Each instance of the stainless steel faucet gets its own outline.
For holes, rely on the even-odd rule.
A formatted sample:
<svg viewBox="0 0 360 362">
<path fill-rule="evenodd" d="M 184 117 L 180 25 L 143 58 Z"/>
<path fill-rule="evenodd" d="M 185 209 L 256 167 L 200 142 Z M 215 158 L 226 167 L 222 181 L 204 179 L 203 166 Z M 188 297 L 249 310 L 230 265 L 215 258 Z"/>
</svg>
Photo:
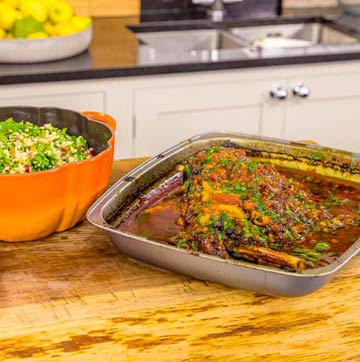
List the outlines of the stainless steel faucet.
<svg viewBox="0 0 360 362">
<path fill-rule="evenodd" d="M 225 9 L 224 5 L 223 0 L 214 0 L 212 6 L 207 12 L 210 19 L 215 22 L 220 22 L 224 20 L 226 10 Z"/>
<path fill-rule="evenodd" d="M 223 21 L 226 13 L 226 10 L 224 4 L 225 2 L 226 4 L 231 3 L 241 2 L 244 0 L 192 0 L 193 5 L 194 4 L 201 5 L 211 5 L 211 6 L 207 11 L 208 16 L 211 20 L 215 22 L 219 22 Z"/>
</svg>

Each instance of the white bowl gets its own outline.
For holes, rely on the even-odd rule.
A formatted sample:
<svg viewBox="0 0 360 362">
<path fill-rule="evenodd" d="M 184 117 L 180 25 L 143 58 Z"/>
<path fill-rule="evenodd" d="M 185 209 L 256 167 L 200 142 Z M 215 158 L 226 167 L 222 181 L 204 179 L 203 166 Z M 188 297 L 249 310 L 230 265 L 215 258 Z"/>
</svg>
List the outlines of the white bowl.
<svg viewBox="0 0 360 362">
<path fill-rule="evenodd" d="M 79 54 L 87 49 L 92 39 L 92 24 L 88 28 L 81 32 L 65 36 L 50 37 L 43 39 L 26 39 L 20 38 L 16 39 L 4 39 L 0 40 L 0 62 L 5 63 L 32 63 L 52 61 L 67 58 Z"/>
</svg>

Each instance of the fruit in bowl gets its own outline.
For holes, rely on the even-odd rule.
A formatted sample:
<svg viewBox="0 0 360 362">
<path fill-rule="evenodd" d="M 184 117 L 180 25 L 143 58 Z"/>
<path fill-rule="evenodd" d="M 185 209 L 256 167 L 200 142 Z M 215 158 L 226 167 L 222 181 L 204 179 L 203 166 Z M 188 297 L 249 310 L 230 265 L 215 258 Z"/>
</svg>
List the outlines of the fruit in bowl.
<svg viewBox="0 0 360 362">
<path fill-rule="evenodd" d="M 90 44 L 92 37 L 92 19 L 89 17 L 76 15 L 69 3 L 64 0 L 0 0 L 0 63 L 34 63 L 58 60 L 72 57 L 86 51 Z"/>
<path fill-rule="evenodd" d="M 0 0 L 0 39 L 24 38 L 27 39 L 41 39 L 49 37 L 64 36 L 75 34 L 83 31 L 90 27 L 92 23 L 91 17 L 76 15 L 71 5 L 64 0 Z"/>
</svg>

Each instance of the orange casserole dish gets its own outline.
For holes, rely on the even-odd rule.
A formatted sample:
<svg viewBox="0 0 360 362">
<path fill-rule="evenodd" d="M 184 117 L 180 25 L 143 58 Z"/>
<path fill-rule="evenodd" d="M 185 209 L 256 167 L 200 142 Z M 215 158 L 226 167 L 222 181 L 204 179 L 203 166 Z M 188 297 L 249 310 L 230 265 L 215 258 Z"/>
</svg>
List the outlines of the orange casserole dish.
<svg viewBox="0 0 360 362">
<path fill-rule="evenodd" d="M 0 111 L 0 121 L 12 117 L 17 121 L 25 120 L 41 126 L 47 123 L 51 123 L 58 128 L 67 128 L 69 134 L 85 137 L 90 147 L 94 148 L 94 157 L 79 162 L 71 163 L 50 170 L 24 174 L 0 175 L 0 240 L 10 242 L 36 240 L 56 232 L 60 232 L 70 228 L 83 219 L 89 206 L 102 194 L 108 184 L 112 168 L 114 149 L 114 133 L 116 126 L 115 120 L 108 115 L 95 112 L 85 112 L 81 114 L 73 111 L 56 108 L 10 107 L 2 107 Z"/>
</svg>

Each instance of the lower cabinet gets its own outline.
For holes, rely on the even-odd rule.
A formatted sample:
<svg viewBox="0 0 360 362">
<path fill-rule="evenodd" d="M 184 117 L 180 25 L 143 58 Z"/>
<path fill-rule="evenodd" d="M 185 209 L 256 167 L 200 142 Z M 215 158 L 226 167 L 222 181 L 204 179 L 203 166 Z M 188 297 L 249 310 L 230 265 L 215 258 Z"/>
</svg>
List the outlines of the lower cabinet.
<svg viewBox="0 0 360 362">
<path fill-rule="evenodd" d="M 52 82 L 30 84 L 8 85 L 0 86 L 0 107 L 7 106 L 57 107 L 79 111 L 93 111 L 107 113 L 114 117 L 117 120 L 118 126 L 115 139 L 115 158 L 127 158 L 132 157 L 132 136 L 131 91 L 124 92 L 119 87 L 115 81 L 109 80 L 88 80 L 84 81 Z"/>
<path fill-rule="evenodd" d="M 102 92 L 90 92 L 72 93 L 70 92 L 66 94 L 59 92 L 55 94 L 46 94 L 46 92 L 35 95 L 27 95 L 23 94 L 20 96 L 5 98 L 0 98 L 0 106 L 6 106 L 23 105 L 28 106 L 51 107 L 57 107 L 75 110 L 77 111 L 94 110 L 100 112 L 104 112 L 105 98 L 105 94 Z"/>
<path fill-rule="evenodd" d="M 62 107 L 80 111 L 89 110 L 108 113 L 114 117 L 117 121 L 115 158 L 123 158 L 155 155 L 181 141 L 200 133 L 215 131 L 229 131 L 294 140 L 312 139 L 322 145 L 360 153 L 360 61 L 272 67 L 213 72 L 207 72 L 124 78 L 111 78 L 107 79 L 0 86 L 0 106 L 21 105 Z M 300 97 L 307 93 L 293 94 L 294 87 L 301 84 L 310 91 L 308 97 Z M 270 94 L 271 89 L 282 90 L 271 99 Z"/>
<path fill-rule="evenodd" d="M 302 82 L 310 91 L 309 97 L 303 99 L 294 97 L 286 103 L 286 118 L 284 122 L 283 138 L 295 140 L 306 139 L 311 139 L 322 145 L 354 152 L 360 152 L 360 73 L 340 74 L 334 75 L 330 75 L 307 77 L 302 77 Z M 297 82 L 292 80 L 288 82 L 290 89 Z"/>
<path fill-rule="evenodd" d="M 155 81 L 153 87 L 134 91 L 134 135 L 133 152 L 134 156 L 154 155 L 179 142 L 198 133 L 225 130 L 293 140 L 313 140 L 324 146 L 360 153 L 360 61 L 353 62 L 330 63 L 302 66 L 276 67 L 272 69 L 258 68 L 255 75 L 251 69 L 235 73 L 232 81 L 225 75 L 221 78 L 213 78 L 212 74 L 208 74 L 208 84 L 196 84 L 197 75 L 186 85 L 179 85 L 184 76 L 180 75 L 158 88 Z M 280 89 L 280 93 L 271 98 L 270 89 Z"/>
<path fill-rule="evenodd" d="M 254 81 L 200 84 L 193 83 L 182 87 L 163 87 L 155 89 L 142 89 L 135 92 L 134 154 L 138 156 L 155 155 L 175 144 L 197 134 L 213 131 L 231 131 L 257 135 L 280 136 L 280 132 L 283 112 L 283 106 L 271 101 L 267 94 L 274 80 Z M 264 125 L 265 120 L 274 127 Z"/>
</svg>

